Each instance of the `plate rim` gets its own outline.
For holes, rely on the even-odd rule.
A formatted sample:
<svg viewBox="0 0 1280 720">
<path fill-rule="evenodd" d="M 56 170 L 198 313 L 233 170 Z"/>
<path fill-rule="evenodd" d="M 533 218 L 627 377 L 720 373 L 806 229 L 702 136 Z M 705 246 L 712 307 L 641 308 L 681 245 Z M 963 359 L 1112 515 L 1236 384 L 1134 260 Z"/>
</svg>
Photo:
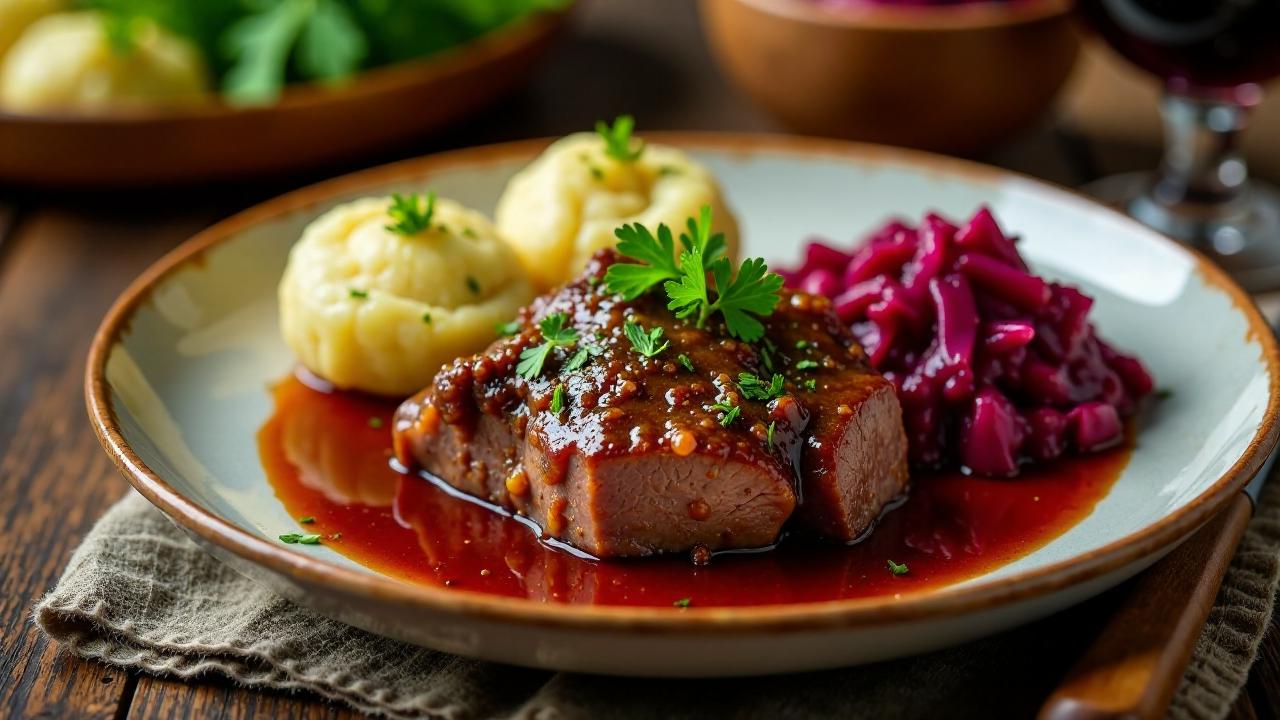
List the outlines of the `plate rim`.
<svg viewBox="0 0 1280 720">
<path fill-rule="evenodd" d="M 483 166 L 533 157 L 555 139 L 543 138 L 471 147 L 418 157 L 347 174 L 297 189 L 248 208 L 201 231 L 161 257 L 133 281 L 112 304 L 92 340 L 84 376 L 88 416 L 101 445 L 133 487 L 189 533 L 272 572 L 375 601 L 501 623 L 593 631 L 642 629 L 658 633 L 785 632 L 895 624 L 968 614 L 1044 597 L 1120 570 L 1192 535 L 1252 479 L 1280 437 L 1280 353 L 1276 338 L 1251 297 L 1206 257 L 1071 189 L 980 163 L 913 150 L 849 141 L 769 134 L 677 131 L 645 133 L 648 140 L 695 151 L 701 149 L 750 155 L 766 152 L 908 166 L 993 186 L 1011 180 L 1029 185 L 1034 192 L 1077 199 L 1190 258 L 1204 281 L 1224 291 L 1249 324 L 1245 337 L 1259 343 L 1269 377 L 1269 399 L 1262 421 L 1241 456 L 1220 477 L 1183 507 L 1149 526 L 1087 553 L 985 583 L 887 596 L 795 604 L 713 608 L 689 608 L 559 605 L 409 583 L 331 563 L 258 537 L 198 506 L 145 464 L 124 438 L 111 405 L 105 367 L 112 348 L 126 336 L 135 312 L 150 298 L 152 290 L 168 276 L 240 232 L 257 224 L 365 189 L 408 178 L 420 178 L 441 170 Z"/>
</svg>

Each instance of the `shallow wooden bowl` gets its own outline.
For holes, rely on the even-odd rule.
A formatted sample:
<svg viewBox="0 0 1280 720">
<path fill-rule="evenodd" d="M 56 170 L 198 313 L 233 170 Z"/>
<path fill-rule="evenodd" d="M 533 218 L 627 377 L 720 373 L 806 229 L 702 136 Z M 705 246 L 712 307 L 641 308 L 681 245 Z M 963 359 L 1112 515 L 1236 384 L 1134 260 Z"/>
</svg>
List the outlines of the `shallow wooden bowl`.
<svg viewBox="0 0 1280 720">
<path fill-rule="evenodd" d="M 19 115 L 0 112 L 0 183 L 54 187 L 126 187 L 239 179 L 297 171 L 350 160 L 415 138 L 465 117 L 522 83 L 552 44 L 567 17 L 567 12 L 539 13 L 466 44 L 423 59 L 371 70 L 338 88 L 309 85 L 288 89 L 279 101 L 267 106 L 246 108 L 214 103 L 203 107 L 171 111 L 101 115 Z"/>
<path fill-rule="evenodd" d="M 991 147 L 1035 122 L 1048 108 L 1076 62 L 1079 45 L 1066 0 L 1030 0 L 937 7 L 875 7 L 835 10 L 804 0 L 701 0 L 703 23 L 713 51 L 728 76 L 766 110 L 797 132 L 893 144 L 960 154 L 974 154 Z"/>
</svg>

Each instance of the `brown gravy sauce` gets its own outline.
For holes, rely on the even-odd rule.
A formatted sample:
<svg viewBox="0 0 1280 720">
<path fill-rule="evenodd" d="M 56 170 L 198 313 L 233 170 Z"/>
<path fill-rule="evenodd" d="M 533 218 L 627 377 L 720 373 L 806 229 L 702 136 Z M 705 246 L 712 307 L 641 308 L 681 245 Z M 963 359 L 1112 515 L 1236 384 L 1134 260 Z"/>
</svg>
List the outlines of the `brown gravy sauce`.
<svg viewBox="0 0 1280 720">
<path fill-rule="evenodd" d="M 870 537 L 852 547 L 786 542 L 766 553 L 717 556 L 707 567 L 694 566 L 686 556 L 607 562 L 588 560 L 543 545 L 528 526 L 451 495 L 418 476 L 398 473 L 391 466 L 390 423 L 395 404 L 357 395 L 316 390 L 291 377 L 274 388 L 275 412 L 258 433 L 260 458 L 276 494 L 294 518 L 313 517 L 315 522 L 279 528 L 279 532 L 315 532 L 330 548 L 371 569 L 406 581 L 546 602 L 609 605 L 668 606 L 687 597 L 697 607 L 809 602 L 912 593 L 968 579 L 1020 558 L 1052 540 L 1084 518 L 1111 487 L 1130 457 L 1130 445 L 1089 456 L 1070 458 L 1010 481 L 941 474 L 914 477 L 909 500 L 886 514 Z M 888 560 L 908 565 L 908 574 L 895 576 L 888 569 Z"/>
</svg>

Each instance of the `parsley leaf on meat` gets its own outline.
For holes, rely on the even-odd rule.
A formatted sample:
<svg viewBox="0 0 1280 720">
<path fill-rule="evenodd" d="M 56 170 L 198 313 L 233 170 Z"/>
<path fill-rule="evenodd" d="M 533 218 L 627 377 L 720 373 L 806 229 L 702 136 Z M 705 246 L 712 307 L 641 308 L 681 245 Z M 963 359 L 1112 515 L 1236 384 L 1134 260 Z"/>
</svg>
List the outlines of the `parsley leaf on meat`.
<svg viewBox="0 0 1280 720">
<path fill-rule="evenodd" d="M 804 359 L 797 362 L 794 367 L 798 370 L 807 370 L 819 367 L 819 363 L 810 359 Z"/>
<path fill-rule="evenodd" d="M 888 561 L 888 567 L 891 573 L 895 576 L 900 576 L 909 573 L 909 569 L 906 563 L 901 564 L 897 563 L 890 559 Z"/>
<path fill-rule="evenodd" d="M 321 535 L 317 534 L 287 533 L 279 536 L 279 539 L 286 544 L 296 544 L 313 545 L 320 544 L 321 539 Z"/>
<path fill-rule="evenodd" d="M 520 332 L 521 325 L 519 321 L 515 320 L 509 322 L 497 324 L 495 327 L 496 332 L 501 336 L 508 337 L 516 335 Z"/>
<path fill-rule="evenodd" d="M 620 254 L 638 261 L 638 263 L 615 263 L 608 268 L 605 278 L 606 285 L 610 292 L 621 294 L 624 300 L 633 300 L 659 283 L 680 277 L 680 270 L 674 259 L 675 243 L 670 229 L 665 225 L 659 225 L 656 238 L 647 228 L 638 224 L 628 224 L 615 230 L 615 235 L 618 239 L 617 250 Z"/>
<path fill-rule="evenodd" d="M 745 397 L 750 400 L 767 401 L 780 397 L 784 392 L 783 386 L 784 378 L 779 374 L 773 374 L 768 384 L 756 375 L 749 373 L 740 373 L 738 385 Z"/>
<path fill-rule="evenodd" d="M 727 246 L 722 234 L 711 235 L 711 208 L 704 205 L 697 220 L 689 219 L 689 232 L 680 238 L 683 248 L 678 263 L 673 263 L 670 256 L 674 249 L 670 230 L 660 224 L 657 238 L 639 224 L 626 225 L 616 231 L 619 253 L 640 262 L 611 264 L 606 274 L 607 288 L 627 300 L 635 299 L 661 281 L 669 299 L 668 306 L 680 319 L 693 318 L 700 329 L 715 312 L 721 313 L 730 336 L 749 342 L 761 339 L 765 328 L 755 316 L 768 316 L 776 308 L 783 283 L 781 276 L 769 272 L 763 259 L 755 258 L 745 260 L 735 275 L 732 264 L 725 255 Z M 708 272 L 714 281 L 714 286 L 708 283 Z"/>
<path fill-rule="evenodd" d="M 634 350 L 647 358 L 655 357 L 669 347 L 670 342 L 663 339 L 664 331 L 662 327 L 657 327 L 647 332 L 641 325 L 628 319 L 624 324 L 624 333 L 631 343 Z"/>
<path fill-rule="evenodd" d="M 578 349 L 562 367 L 562 372 L 574 372 L 582 368 L 590 357 L 599 357 L 606 349 L 599 345 L 582 345 Z"/>
<path fill-rule="evenodd" d="M 711 406 L 711 409 L 725 414 L 721 419 L 720 423 L 724 428 L 733 423 L 741 414 L 741 406 L 731 405 L 725 403 L 718 403 Z"/>
<path fill-rule="evenodd" d="M 517 375 L 531 381 L 541 375 L 546 360 L 554 348 L 571 346 L 578 340 L 577 330 L 567 326 L 569 320 L 566 313 L 559 312 L 548 315 L 540 321 L 539 326 L 544 342 L 539 345 L 529 347 L 521 352 L 517 366 Z"/>
<path fill-rule="evenodd" d="M 696 369 L 688 355 L 684 353 L 680 353 L 677 357 L 677 362 L 687 370 L 690 372 L 696 372 Z"/>
<path fill-rule="evenodd" d="M 636 161 L 641 155 L 645 147 L 643 140 L 635 139 L 633 144 L 632 133 L 634 129 L 634 118 L 629 115 L 622 115 L 617 117 L 611 126 L 603 121 L 597 121 L 595 131 L 604 141 L 606 155 L 620 162 L 629 163 Z"/>
<path fill-rule="evenodd" d="M 564 406 L 564 384 L 557 384 L 554 390 L 550 404 L 550 410 L 552 414 L 559 415 Z"/>
<path fill-rule="evenodd" d="M 711 262 L 727 254 L 727 243 L 723 233 L 711 234 L 712 220 L 712 211 L 710 205 L 705 205 L 700 208 L 699 217 L 696 221 L 693 217 L 687 220 L 688 233 L 682 233 L 680 237 L 681 244 L 686 251 L 691 251 L 696 248 L 706 262 Z"/>
</svg>

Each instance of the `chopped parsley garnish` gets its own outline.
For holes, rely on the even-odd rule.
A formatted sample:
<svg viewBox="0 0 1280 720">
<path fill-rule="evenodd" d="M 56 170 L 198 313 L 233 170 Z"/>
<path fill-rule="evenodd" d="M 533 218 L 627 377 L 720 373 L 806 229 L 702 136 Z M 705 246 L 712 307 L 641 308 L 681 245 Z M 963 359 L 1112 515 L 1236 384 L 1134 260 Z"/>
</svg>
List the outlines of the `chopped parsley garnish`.
<svg viewBox="0 0 1280 720">
<path fill-rule="evenodd" d="M 749 373 L 740 373 L 738 385 L 746 399 L 766 402 L 781 396 L 784 392 L 783 386 L 784 378 L 778 374 L 773 374 L 768 384 L 756 375 Z"/>
<path fill-rule="evenodd" d="M 767 428 L 767 445 L 771 448 L 774 444 L 774 437 L 776 426 L 776 421 L 771 421 Z"/>
<path fill-rule="evenodd" d="M 905 563 L 899 564 L 890 559 L 888 561 L 888 570 L 895 576 L 901 576 L 909 573 L 909 568 Z"/>
<path fill-rule="evenodd" d="M 726 244 L 723 234 L 711 234 L 711 208 L 703 205 L 698 220 L 688 219 L 689 232 L 679 237 L 683 247 L 678 264 L 671 259 L 675 249 L 670 230 L 663 225 L 659 226 L 656 238 L 649 230 L 638 224 L 625 225 L 616 231 L 619 253 L 640 262 L 634 263 L 614 263 L 606 272 L 608 289 L 630 301 L 661 282 L 669 300 L 667 307 L 682 319 L 693 318 L 700 329 L 713 314 L 720 312 L 730 335 L 749 342 L 761 339 L 765 327 L 753 316 L 766 316 L 774 312 L 784 280 L 779 275 L 769 272 L 763 259 L 754 258 L 744 261 L 735 275 L 730 260 L 725 256 Z M 708 284 L 708 272 L 713 282 Z"/>
<path fill-rule="evenodd" d="M 691 597 L 685 597 L 672 602 L 672 606 L 679 608 L 688 608 L 691 603 Z"/>
<path fill-rule="evenodd" d="M 635 351 L 647 358 L 652 358 L 669 348 L 669 342 L 663 339 L 664 329 L 660 326 L 646 332 L 642 326 L 628 319 L 624 324 L 624 333 Z"/>
<path fill-rule="evenodd" d="M 521 326 L 520 322 L 515 320 L 505 323 L 501 323 L 495 326 L 495 329 L 500 336 L 508 337 L 513 336 L 519 333 Z"/>
<path fill-rule="evenodd" d="M 598 345 L 582 345 L 578 349 L 562 367 L 562 372 L 575 372 L 583 367 L 590 357 L 596 357 L 600 355 L 604 352 L 604 348 Z"/>
<path fill-rule="evenodd" d="M 677 362 L 683 367 L 690 372 L 696 372 L 695 366 L 686 353 L 680 353 L 677 357 Z"/>
<path fill-rule="evenodd" d="M 321 539 L 321 535 L 317 534 L 303 533 L 287 533 L 279 536 L 279 539 L 286 544 L 296 544 L 313 545 L 320 544 Z"/>
<path fill-rule="evenodd" d="M 817 382 L 815 378 L 810 378 L 805 380 L 804 385 L 807 391 L 812 392 L 816 392 L 817 388 Z"/>
<path fill-rule="evenodd" d="M 379 429 L 383 427 L 384 421 L 379 417 L 373 416 L 368 419 L 367 423 L 369 427 L 375 429 Z"/>
<path fill-rule="evenodd" d="M 368 291 L 354 288 L 350 288 L 349 293 L 350 297 L 354 299 L 367 299 L 369 295 Z"/>
<path fill-rule="evenodd" d="M 470 238 L 474 238 L 478 237 L 476 231 L 472 228 L 468 226 L 463 228 L 461 232 L 463 236 Z"/>
<path fill-rule="evenodd" d="M 669 165 L 665 165 L 659 168 L 658 177 L 662 177 L 679 175 L 683 172 L 677 167 Z"/>
<path fill-rule="evenodd" d="M 761 348 L 759 353 L 763 365 L 766 370 L 771 373 L 774 372 L 774 362 L 773 355 L 774 349 L 766 337 L 766 347 Z"/>
<path fill-rule="evenodd" d="M 404 196 L 393 194 L 391 204 L 386 212 L 393 222 L 386 226 L 387 230 L 400 235 L 409 236 L 416 235 L 428 229 L 433 215 L 436 198 L 435 191 L 430 191 L 425 197 L 417 194 L 411 194 Z"/>
<path fill-rule="evenodd" d="M 720 419 L 720 423 L 723 427 L 727 427 L 735 421 L 741 414 L 741 406 L 728 405 L 727 403 L 717 403 L 711 408 L 724 413 L 724 416 Z"/>
<path fill-rule="evenodd" d="M 594 180 L 598 181 L 603 181 L 604 177 L 604 173 L 602 169 L 595 165 L 590 165 L 589 170 Z"/>
<path fill-rule="evenodd" d="M 819 367 L 819 363 L 810 359 L 799 360 L 795 365 L 795 369 L 800 370 L 804 370 L 813 369 Z"/>
<path fill-rule="evenodd" d="M 311 524 L 315 522 L 315 518 L 312 516 L 304 516 L 306 517 L 299 518 L 298 522 L 302 524 Z"/>
<path fill-rule="evenodd" d="M 564 408 L 564 384 L 557 384 L 554 390 L 550 404 L 550 411 L 554 414 L 558 415 Z"/>
<path fill-rule="evenodd" d="M 578 331 L 567 326 L 569 319 L 566 313 L 560 312 L 548 315 L 540 321 L 539 326 L 544 342 L 540 345 L 532 346 L 521 352 L 517 366 L 517 375 L 531 381 L 541 375 L 546 360 L 554 348 L 571 346 L 578 340 Z"/>
<path fill-rule="evenodd" d="M 802 339 L 795 342 L 795 348 L 798 350 L 803 350 L 811 346 L 813 344 L 808 341 Z"/>
<path fill-rule="evenodd" d="M 427 312 L 423 314 L 422 319 L 423 323 L 428 325 L 432 324 L 432 318 L 431 313 Z"/>
<path fill-rule="evenodd" d="M 634 118 L 629 115 L 622 115 L 617 117 L 611 126 L 603 121 L 597 121 L 595 130 L 604 142 L 606 155 L 620 162 L 629 163 L 636 161 L 641 155 L 646 144 L 638 138 L 633 139 L 632 135 L 634 128 Z"/>
<path fill-rule="evenodd" d="M 477 280 L 471 276 L 466 276 L 465 282 L 468 289 L 472 294 L 479 295 L 481 291 L 481 288 Z"/>
</svg>

